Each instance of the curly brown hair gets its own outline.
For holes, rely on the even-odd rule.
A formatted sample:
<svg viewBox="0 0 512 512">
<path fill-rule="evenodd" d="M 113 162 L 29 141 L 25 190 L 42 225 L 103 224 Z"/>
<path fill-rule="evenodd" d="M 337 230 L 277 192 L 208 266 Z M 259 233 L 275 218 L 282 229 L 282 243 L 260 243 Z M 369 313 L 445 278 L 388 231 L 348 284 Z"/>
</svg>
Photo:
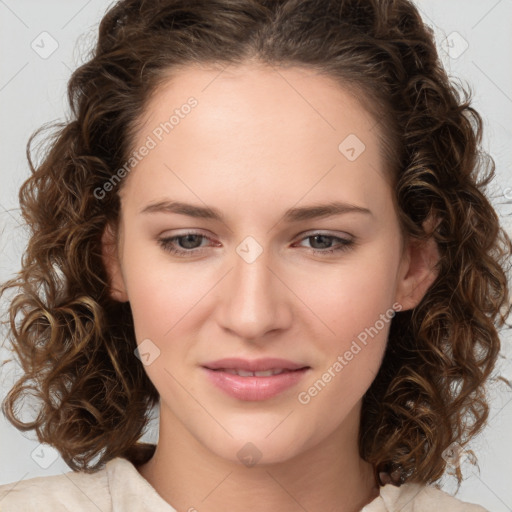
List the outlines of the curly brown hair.
<svg viewBox="0 0 512 512">
<path fill-rule="evenodd" d="M 138 464 L 149 460 L 155 447 L 138 442 L 160 397 L 134 353 L 136 345 L 130 305 L 113 301 L 101 255 L 101 235 L 108 223 L 117 224 L 120 212 L 119 189 L 98 198 L 98 192 L 128 160 L 139 121 L 150 98 L 172 73 L 189 64 L 237 65 L 252 59 L 274 66 L 297 66 L 321 72 L 358 96 L 383 127 L 383 148 L 387 156 L 401 228 L 405 235 L 422 240 L 435 237 L 441 255 L 437 278 L 415 309 L 397 313 L 392 322 L 386 352 L 379 372 L 363 399 L 359 440 L 360 456 L 373 465 L 377 478 L 381 471 L 400 475 L 399 481 L 430 483 L 439 479 L 448 467 L 441 454 L 454 440 L 463 446 L 486 425 L 489 410 L 484 385 L 494 370 L 500 348 L 499 332 L 511 310 L 505 264 L 512 251 L 512 244 L 484 192 L 494 175 L 494 161 L 481 155 L 482 119 L 470 105 L 470 92 L 450 80 L 439 60 L 432 33 L 410 1 L 400 0 L 122 0 L 107 11 L 100 24 L 98 43 L 89 60 L 74 71 L 67 87 L 72 119 L 56 125 L 41 163 L 35 167 L 31 155 L 32 141 L 45 127 L 33 133 L 26 147 L 31 173 L 19 192 L 21 211 L 31 233 L 20 272 L 0 289 L 16 288 L 17 294 L 9 304 L 9 337 L 24 373 L 2 402 L 2 410 L 11 423 L 23 431 L 34 429 L 40 441 L 54 446 L 71 469 L 93 472 L 118 455 Z M 33 421 L 21 421 L 16 404 L 28 395 L 38 399 L 38 415 Z M 424 222 L 431 215 L 439 220 L 435 229 L 425 233 Z"/>
</svg>

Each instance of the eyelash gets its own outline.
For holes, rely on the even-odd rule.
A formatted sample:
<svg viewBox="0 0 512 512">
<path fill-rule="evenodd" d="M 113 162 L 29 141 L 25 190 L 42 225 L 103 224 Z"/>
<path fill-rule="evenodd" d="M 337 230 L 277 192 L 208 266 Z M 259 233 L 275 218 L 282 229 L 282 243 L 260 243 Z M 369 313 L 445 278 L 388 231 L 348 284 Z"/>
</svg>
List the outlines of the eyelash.
<svg viewBox="0 0 512 512">
<path fill-rule="evenodd" d="M 163 249 L 168 252 L 180 256 L 188 256 L 201 251 L 202 248 L 190 249 L 191 250 L 177 249 L 172 245 L 176 241 L 191 235 L 198 236 L 211 241 L 210 238 L 200 233 L 188 232 L 177 236 L 159 239 L 158 242 Z M 322 236 L 333 240 L 337 240 L 340 244 L 339 246 L 333 249 L 312 249 L 313 254 L 322 255 L 328 255 L 349 250 L 355 243 L 355 241 L 321 233 L 314 233 L 300 239 L 301 241 L 318 236 Z"/>
</svg>

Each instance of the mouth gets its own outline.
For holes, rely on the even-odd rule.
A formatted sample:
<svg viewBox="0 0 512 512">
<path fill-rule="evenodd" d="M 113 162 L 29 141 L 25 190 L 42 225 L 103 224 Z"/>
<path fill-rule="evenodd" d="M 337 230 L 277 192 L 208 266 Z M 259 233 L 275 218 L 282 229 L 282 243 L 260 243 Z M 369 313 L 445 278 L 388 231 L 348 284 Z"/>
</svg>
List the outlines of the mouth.
<svg viewBox="0 0 512 512">
<path fill-rule="evenodd" d="M 201 367 L 205 373 L 207 378 L 216 388 L 232 398 L 245 401 L 261 401 L 273 398 L 298 385 L 311 370 L 311 367 L 307 366 L 291 370 L 283 368 L 273 368 L 265 370 L 255 371 L 249 371 L 238 368 L 219 368 L 213 369 L 206 367 Z"/>
<path fill-rule="evenodd" d="M 264 358 L 252 360 L 231 357 L 209 362 L 203 364 L 203 367 L 213 370 L 217 370 L 226 371 L 233 370 L 237 372 L 249 372 L 252 374 L 256 374 L 259 372 L 269 372 L 269 371 L 277 373 L 302 369 L 308 366 L 303 363 L 300 363 L 280 358 Z M 260 376 L 267 376 L 269 375 L 263 374 Z M 248 374 L 247 376 L 252 376 Z"/>
<path fill-rule="evenodd" d="M 275 368 L 267 370 L 257 371 L 247 371 L 242 369 L 226 368 L 213 369 L 205 367 L 208 369 L 218 372 L 223 372 L 234 375 L 237 375 L 241 377 L 270 377 L 275 375 L 279 375 L 285 373 L 295 372 L 310 368 L 311 367 L 305 367 L 293 370 L 282 368 Z"/>
</svg>

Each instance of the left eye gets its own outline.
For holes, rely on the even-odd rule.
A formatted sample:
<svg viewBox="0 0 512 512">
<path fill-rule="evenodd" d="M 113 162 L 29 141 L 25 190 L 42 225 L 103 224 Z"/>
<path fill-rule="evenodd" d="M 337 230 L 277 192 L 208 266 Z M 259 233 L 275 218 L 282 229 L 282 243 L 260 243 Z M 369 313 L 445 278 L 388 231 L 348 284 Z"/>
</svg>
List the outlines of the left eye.
<svg viewBox="0 0 512 512">
<path fill-rule="evenodd" d="M 164 250 L 176 255 L 191 255 L 205 248 L 200 246 L 201 239 L 211 240 L 210 238 L 198 233 L 191 232 L 172 237 L 163 238 L 158 240 L 159 243 Z M 316 254 L 329 254 L 340 251 L 348 250 L 355 243 L 353 239 L 347 239 L 320 233 L 314 233 L 300 239 L 300 241 L 311 240 L 315 240 L 315 244 L 320 242 L 320 245 L 332 245 L 332 241 L 337 241 L 339 245 L 333 248 L 329 247 L 319 248 L 311 248 L 311 251 Z M 180 247 L 176 247 L 179 240 Z"/>
<path fill-rule="evenodd" d="M 338 241 L 338 245 L 333 248 L 329 247 L 330 248 L 319 249 L 313 248 L 312 251 L 316 254 L 331 254 L 335 252 L 348 250 L 355 243 L 353 239 L 348 239 L 326 234 L 318 233 L 314 233 L 310 235 L 303 238 L 302 240 L 307 240 L 314 239 L 316 244 L 319 240 L 321 245 L 329 241 L 329 245 L 334 241 Z"/>
</svg>

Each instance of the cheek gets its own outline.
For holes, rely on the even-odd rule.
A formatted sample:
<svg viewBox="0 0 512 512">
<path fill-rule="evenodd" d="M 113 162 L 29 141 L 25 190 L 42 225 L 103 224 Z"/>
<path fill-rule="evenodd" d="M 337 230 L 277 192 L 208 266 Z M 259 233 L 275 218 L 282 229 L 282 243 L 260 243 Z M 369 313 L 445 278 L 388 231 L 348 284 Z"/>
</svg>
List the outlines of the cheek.
<svg viewBox="0 0 512 512">
<path fill-rule="evenodd" d="M 301 404 L 314 403 L 310 411 L 316 410 L 320 418 L 325 416 L 324 412 L 328 408 L 332 425 L 342 421 L 348 411 L 360 400 L 375 378 L 380 368 L 386 347 L 389 330 L 394 314 L 388 288 L 373 287 L 374 281 L 365 282 L 362 277 L 357 286 L 351 289 L 352 282 L 347 279 L 345 289 L 353 291 L 324 298 L 325 303 L 317 305 L 324 321 L 329 327 L 329 332 L 324 326 L 311 335 L 322 356 L 317 365 L 314 378 L 301 389 L 303 394 L 297 398 Z M 363 286 L 359 286 L 363 280 Z"/>
<path fill-rule="evenodd" d="M 395 298 L 397 257 L 388 247 L 388 253 L 377 251 L 362 251 L 336 266 L 330 266 L 318 273 L 313 272 L 299 281 L 296 290 L 297 296 L 305 298 L 305 302 L 317 320 L 320 338 L 346 341 L 356 337 L 359 333 L 372 326 L 380 319 L 382 314 L 393 314 L 390 310 Z"/>
<path fill-rule="evenodd" d="M 206 294 L 209 288 L 209 284 L 193 278 L 194 273 L 182 266 L 168 262 L 154 251 L 145 251 L 135 245 L 131 246 L 127 244 L 125 248 L 124 272 L 135 328 L 137 339 L 152 337 L 163 341 L 170 332 L 174 333 L 179 326 L 178 322 L 188 314 L 196 303 Z"/>
<path fill-rule="evenodd" d="M 316 403 L 315 407 L 330 407 L 329 404 L 339 403 L 340 407 L 332 414 L 340 421 L 347 410 L 361 398 L 373 381 L 380 367 L 385 350 L 390 326 L 394 313 L 392 307 L 394 300 L 396 254 L 389 246 L 386 252 L 382 246 L 380 250 L 360 252 L 350 263 L 339 267 L 335 273 L 331 270 L 327 278 L 319 281 L 309 277 L 307 283 L 299 293 L 307 294 L 309 306 L 321 320 L 310 335 L 323 355 L 316 373 L 314 382 L 307 383 L 308 388 L 303 390 L 304 401 L 310 400 Z"/>
</svg>

